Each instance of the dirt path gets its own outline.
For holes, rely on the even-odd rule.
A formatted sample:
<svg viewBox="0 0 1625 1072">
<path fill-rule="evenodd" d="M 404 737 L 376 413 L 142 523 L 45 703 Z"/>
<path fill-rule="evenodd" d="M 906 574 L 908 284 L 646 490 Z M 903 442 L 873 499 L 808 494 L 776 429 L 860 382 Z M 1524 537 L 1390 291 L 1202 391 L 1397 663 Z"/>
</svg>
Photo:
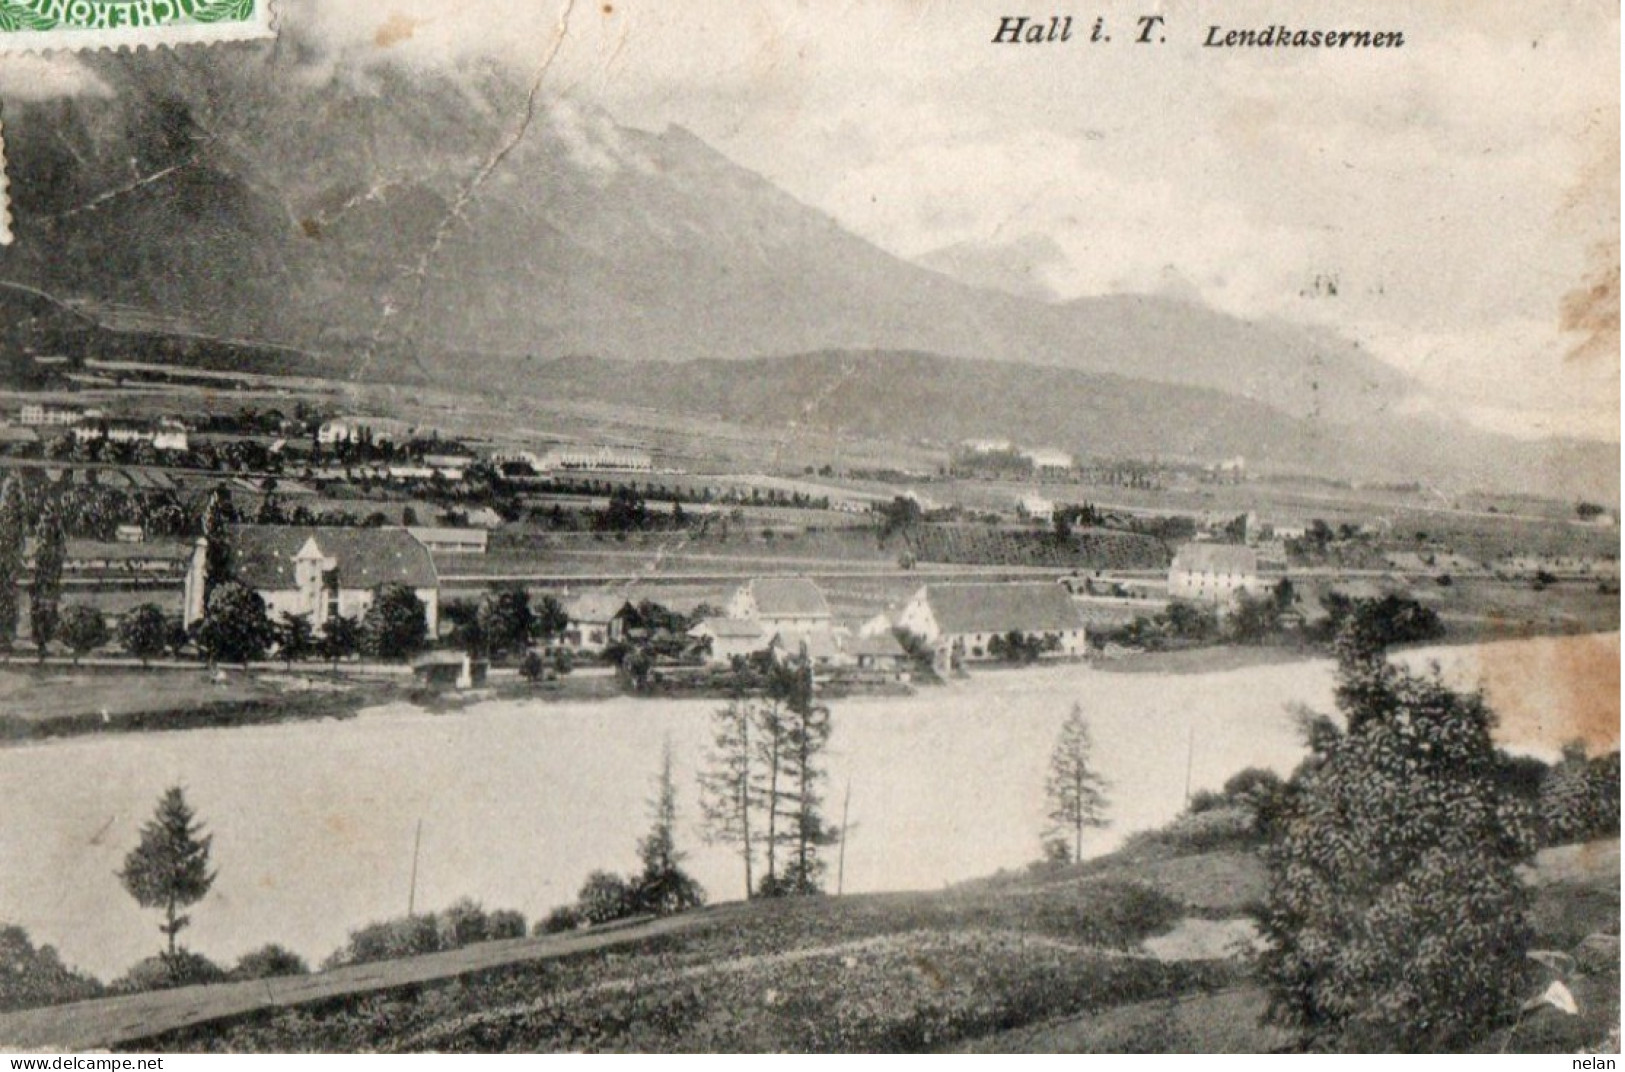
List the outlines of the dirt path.
<svg viewBox="0 0 1625 1072">
<path fill-rule="evenodd" d="M 15 1052 L 78 1052 L 102 1049 L 186 1027 L 274 1007 L 284 1007 L 438 980 L 507 965 L 558 958 L 680 932 L 738 910 L 729 906 L 626 926 L 580 933 L 481 943 L 448 952 L 337 969 L 308 975 L 132 994 L 0 1015 L 0 1049 Z"/>
</svg>

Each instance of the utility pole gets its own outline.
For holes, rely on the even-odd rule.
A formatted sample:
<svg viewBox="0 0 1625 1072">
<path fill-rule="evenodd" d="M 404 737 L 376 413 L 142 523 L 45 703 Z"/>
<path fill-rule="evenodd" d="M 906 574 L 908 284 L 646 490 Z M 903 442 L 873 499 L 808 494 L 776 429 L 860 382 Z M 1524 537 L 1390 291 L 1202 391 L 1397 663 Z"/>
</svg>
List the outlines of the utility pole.
<svg viewBox="0 0 1625 1072">
<path fill-rule="evenodd" d="M 1191 798 L 1191 791 L 1194 743 L 1194 719 L 1188 726 L 1187 761 L 1185 780 L 1184 802 L 1188 808 Z"/>
<path fill-rule="evenodd" d="M 843 804 L 840 844 L 838 855 L 837 890 L 837 897 L 842 894 L 844 887 L 844 862 L 848 830 L 848 821 L 851 793 L 851 780 L 850 775 L 847 780 Z"/>
<path fill-rule="evenodd" d="M 415 896 L 422 828 L 422 821 L 421 816 L 416 825 L 410 879 L 408 907 L 407 914 L 409 918 L 413 916 L 415 911 Z"/>
</svg>

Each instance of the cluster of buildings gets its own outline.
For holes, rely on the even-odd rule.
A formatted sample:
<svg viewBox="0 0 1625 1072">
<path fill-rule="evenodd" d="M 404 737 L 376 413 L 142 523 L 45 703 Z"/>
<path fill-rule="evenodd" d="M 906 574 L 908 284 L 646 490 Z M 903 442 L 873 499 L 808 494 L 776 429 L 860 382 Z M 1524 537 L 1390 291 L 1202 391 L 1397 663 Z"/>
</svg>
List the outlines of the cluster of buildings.
<svg viewBox="0 0 1625 1072">
<path fill-rule="evenodd" d="M 17 426 L 26 429 L 66 429 L 77 442 L 103 441 L 118 444 L 150 443 L 157 450 L 184 452 L 189 449 L 187 427 L 175 418 L 162 418 L 152 422 L 117 418 L 109 419 L 104 410 L 42 403 L 29 403 L 22 406 L 17 416 Z"/>
</svg>

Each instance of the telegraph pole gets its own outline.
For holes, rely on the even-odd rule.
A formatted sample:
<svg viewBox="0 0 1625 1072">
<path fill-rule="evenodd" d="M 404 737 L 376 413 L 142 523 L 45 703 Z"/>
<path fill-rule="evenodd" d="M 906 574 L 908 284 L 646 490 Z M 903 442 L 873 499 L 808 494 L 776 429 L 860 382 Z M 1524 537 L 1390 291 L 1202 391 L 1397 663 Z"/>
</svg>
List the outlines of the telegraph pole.
<svg viewBox="0 0 1625 1072">
<path fill-rule="evenodd" d="M 410 877 L 408 908 L 407 914 L 409 918 L 413 916 L 415 911 L 415 897 L 422 829 L 422 821 L 421 816 L 416 825 Z"/>
</svg>

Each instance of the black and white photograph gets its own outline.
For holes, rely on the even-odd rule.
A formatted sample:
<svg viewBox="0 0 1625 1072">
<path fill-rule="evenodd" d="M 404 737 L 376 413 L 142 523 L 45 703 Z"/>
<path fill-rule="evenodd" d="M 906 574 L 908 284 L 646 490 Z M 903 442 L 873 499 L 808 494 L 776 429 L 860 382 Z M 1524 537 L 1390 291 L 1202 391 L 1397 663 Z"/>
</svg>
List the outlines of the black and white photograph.
<svg viewBox="0 0 1625 1072">
<path fill-rule="evenodd" d="M 1605 0 L 1512 3 L 1216 0 L 1037 8 L 914 0 L 0 0 L 0 1052 L 15 1055 L 667 1053 L 1558 1053 L 1575 1068 L 1613 1068 L 1620 1045 L 1620 5 Z"/>
</svg>

